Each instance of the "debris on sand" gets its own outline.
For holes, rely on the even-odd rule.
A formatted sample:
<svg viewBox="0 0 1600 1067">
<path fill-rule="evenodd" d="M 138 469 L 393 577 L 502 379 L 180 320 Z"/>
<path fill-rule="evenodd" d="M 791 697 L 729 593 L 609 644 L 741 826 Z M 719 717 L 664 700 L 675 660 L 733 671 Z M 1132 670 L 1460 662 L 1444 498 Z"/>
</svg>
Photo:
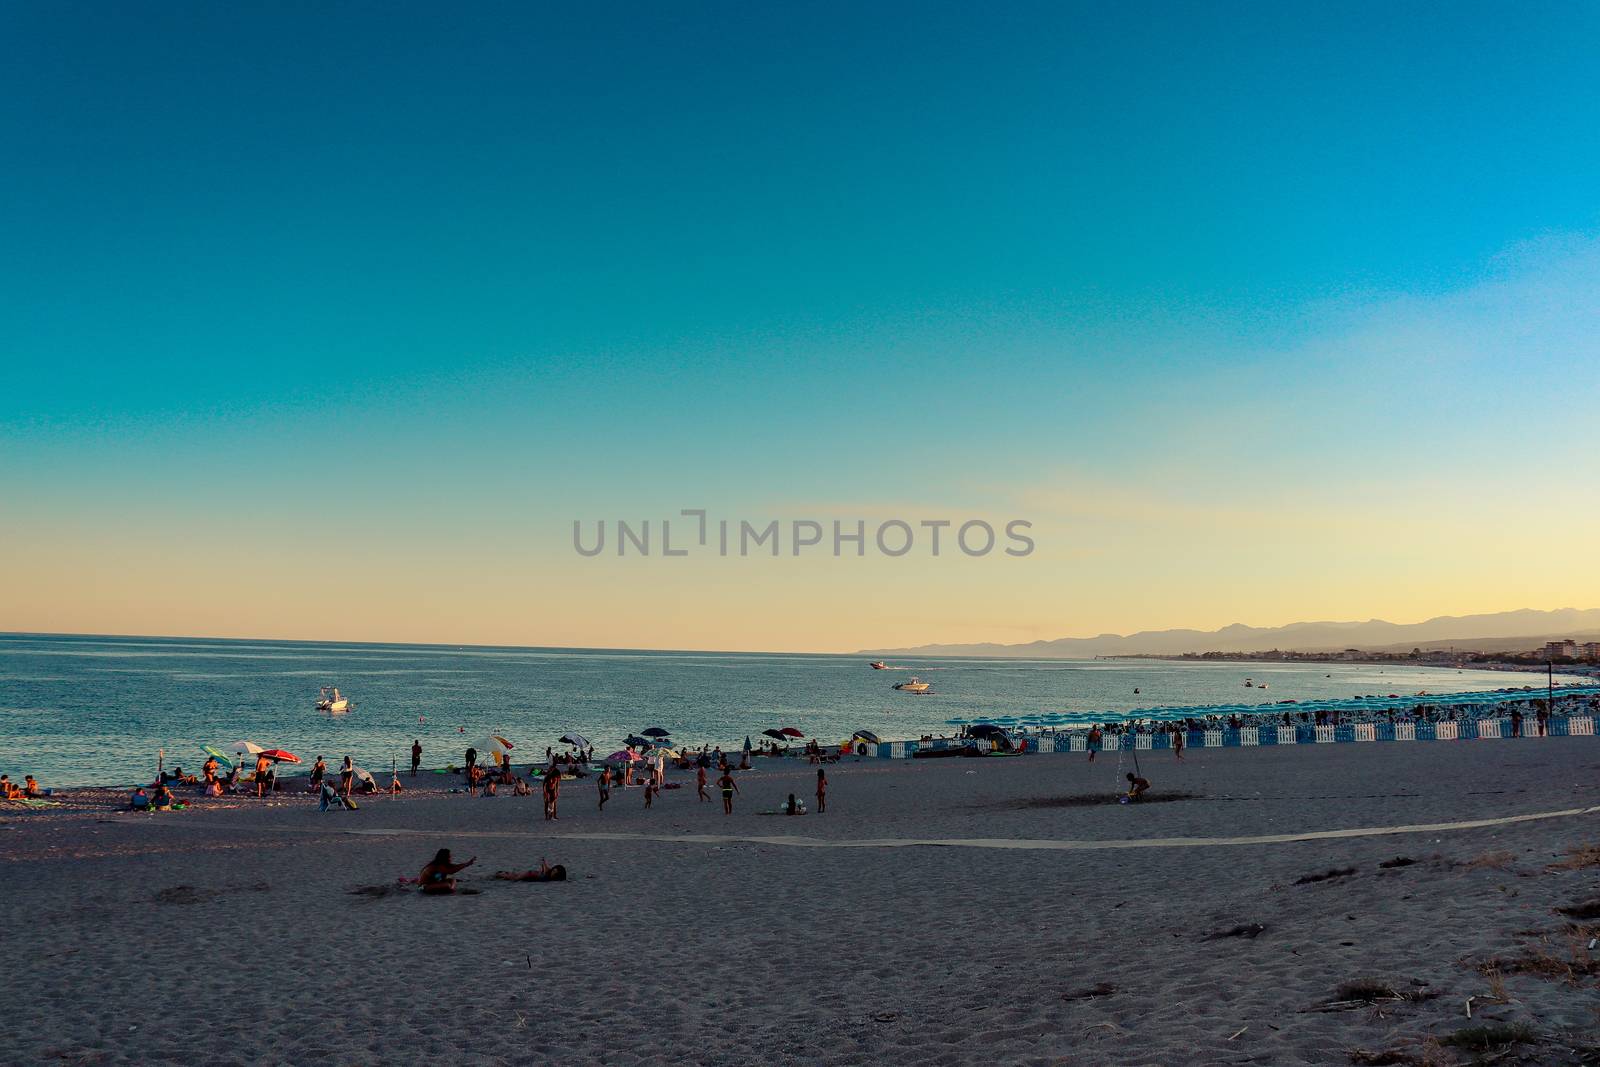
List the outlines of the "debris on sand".
<svg viewBox="0 0 1600 1067">
<path fill-rule="evenodd" d="M 1340 869 L 1330 869 L 1322 873 L 1306 875 L 1297 879 L 1293 884 L 1298 885 L 1309 884 L 1344 877 L 1356 875 L 1359 871 L 1354 866 Z"/>
<path fill-rule="evenodd" d="M 1478 1053 L 1503 1052 L 1518 1044 L 1538 1044 L 1541 1038 L 1530 1026 L 1520 1024 L 1495 1024 L 1464 1028 L 1440 1039 L 1442 1045 Z"/>
<path fill-rule="evenodd" d="M 1418 861 L 1406 856 L 1398 856 L 1390 860 L 1382 861 L 1378 864 L 1378 868 L 1391 869 L 1413 865 Z"/>
<path fill-rule="evenodd" d="M 1239 938 L 1254 939 L 1266 930 L 1265 925 L 1258 923 L 1239 924 L 1227 929 L 1219 929 L 1206 935 L 1201 939 L 1209 941 L 1230 938 Z"/>
<path fill-rule="evenodd" d="M 1117 986 L 1103 982 L 1073 992 L 1063 993 L 1061 999 L 1068 1002 L 1079 1001 L 1114 995 L 1121 991 Z"/>
<path fill-rule="evenodd" d="M 1573 919 L 1585 920 L 1600 919 L 1600 898 L 1592 898 L 1590 899 L 1554 909 L 1559 913 Z"/>
</svg>

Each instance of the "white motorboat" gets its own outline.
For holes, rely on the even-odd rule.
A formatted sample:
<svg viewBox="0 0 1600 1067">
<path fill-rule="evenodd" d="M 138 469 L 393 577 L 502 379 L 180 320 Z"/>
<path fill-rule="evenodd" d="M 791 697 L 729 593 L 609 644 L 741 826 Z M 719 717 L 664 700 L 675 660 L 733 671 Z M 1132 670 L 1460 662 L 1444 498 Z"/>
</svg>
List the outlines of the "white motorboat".
<svg viewBox="0 0 1600 1067">
<path fill-rule="evenodd" d="M 895 684 L 892 688 L 899 691 L 909 692 L 915 694 L 923 694 L 928 692 L 931 687 L 931 683 L 922 682 L 918 678 L 914 677 L 908 681 Z"/>
<path fill-rule="evenodd" d="M 345 713 L 351 709 L 352 705 L 351 701 L 341 695 L 338 687 L 321 687 L 315 706 L 316 710 L 333 714 Z"/>
</svg>

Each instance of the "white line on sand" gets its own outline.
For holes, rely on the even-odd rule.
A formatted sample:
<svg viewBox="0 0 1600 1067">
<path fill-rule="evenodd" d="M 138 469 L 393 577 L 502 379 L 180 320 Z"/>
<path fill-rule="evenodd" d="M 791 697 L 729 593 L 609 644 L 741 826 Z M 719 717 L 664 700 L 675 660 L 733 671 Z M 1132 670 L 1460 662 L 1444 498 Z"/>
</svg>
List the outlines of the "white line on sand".
<svg viewBox="0 0 1600 1067">
<path fill-rule="evenodd" d="M 557 834 L 553 837 L 577 840 L 643 841 L 685 844 L 761 844 L 807 848 L 955 847 L 1061 851 L 1261 845 L 1335 839 L 1459 831 L 1600 813 L 1600 805 L 1585 807 L 1469 821 L 1315 831 L 1254 836 L 1216 837 L 1179 837 L 1095 840 L 1016 839 L 1004 838 L 960 838 L 942 839 L 886 838 L 829 839 L 791 835 L 610 833 L 602 832 Z M 367 836 L 442 836 L 439 830 L 360 828 L 335 832 Z M 450 831 L 449 836 L 470 838 L 535 837 L 549 840 L 550 836 L 526 831 Z"/>
</svg>

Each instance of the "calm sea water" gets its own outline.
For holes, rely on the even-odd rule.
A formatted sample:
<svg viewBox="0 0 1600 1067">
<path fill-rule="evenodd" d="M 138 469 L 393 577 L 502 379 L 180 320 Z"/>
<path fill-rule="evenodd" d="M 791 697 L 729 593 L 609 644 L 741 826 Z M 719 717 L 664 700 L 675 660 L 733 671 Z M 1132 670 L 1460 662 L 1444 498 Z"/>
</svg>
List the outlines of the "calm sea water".
<svg viewBox="0 0 1600 1067">
<path fill-rule="evenodd" d="M 202 743 L 222 747 L 242 738 L 334 762 L 347 753 L 376 772 L 407 758 L 413 737 L 423 743 L 425 766 L 459 761 L 466 744 L 494 731 L 511 739 L 532 758 L 566 731 L 582 732 L 602 755 L 619 747 L 626 734 L 660 725 L 682 743 L 736 745 L 768 728 L 792 727 L 831 743 L 867 728 L 888 739 L 953 732 L 950 718 L 1047 712 L 1105 712 L 1108 719 L 1138 708 L 1354 696 L 1368 693 L 1487 690 L 1530 680 L 1506 673 L 1363 665 L 1282 665 L 1154 661 L 908 660 L 875 672 L 861 656 L 733 654 L 336 644 L 180 639 L 0 635 L 0 771 L 35 774 L 46 785 L 129 782 L 151 777 L 158 749 L 165 749 L 167 765 L 200 766 Z M 337 718 L 312 710 L 321 685 L 337 685 L 357 706 Z M 910 696 L 890 688 L 914 673 L 933 683 L 936 695 Z M 1268 692 L 1242 688 L 1246 676 L 1271 683 Z"/>
</svg>

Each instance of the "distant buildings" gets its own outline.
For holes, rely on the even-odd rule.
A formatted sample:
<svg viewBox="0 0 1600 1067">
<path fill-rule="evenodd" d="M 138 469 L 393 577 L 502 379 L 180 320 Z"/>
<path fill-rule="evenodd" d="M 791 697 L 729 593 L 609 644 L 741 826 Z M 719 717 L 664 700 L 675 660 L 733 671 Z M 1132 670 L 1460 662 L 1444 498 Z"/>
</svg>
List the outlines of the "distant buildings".
<svg viewBox="0 0 1600 1067">
<path fill-rule="evenodd" d="M 1545 644 L 1542 649 L 1534 653 L 1550 660 L 1560 658 L 1573 659 L 1579 656 L 1579 647 L 1573 640 L 1552 641 Z M 1593 649 L 1595 644 L 1589 644 L 1588 648 Z"/>
</svg>

